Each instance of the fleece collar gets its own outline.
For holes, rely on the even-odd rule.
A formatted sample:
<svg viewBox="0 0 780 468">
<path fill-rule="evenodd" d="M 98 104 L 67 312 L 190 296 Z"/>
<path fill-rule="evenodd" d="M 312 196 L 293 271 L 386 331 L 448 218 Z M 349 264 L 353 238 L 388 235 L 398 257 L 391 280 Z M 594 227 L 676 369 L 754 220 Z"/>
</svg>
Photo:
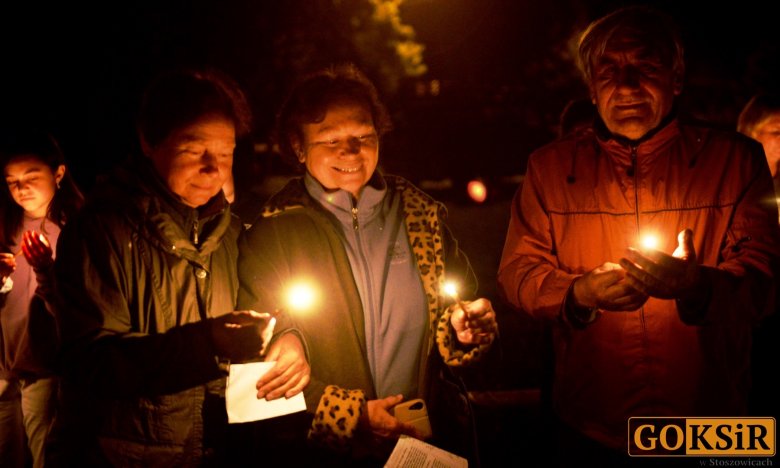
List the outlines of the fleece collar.
<svg viewBox="0 0 780 468">
<path fill-rule="evenodd" d="M 384 178 L 376 170 L 368 182 L 361 191 L 359 199 L 355 201 L 351 193 L 344 190 L 328 191 L 308 171 L 304 176 L 304 184 L 309 195 L 327 210 L 335 214 L 339 213 L 349 215 L 354 207 L 360 211 L 362 219 L 368 219 L 378 212 L 387 192 L 387 185 Z"/>
</svg>

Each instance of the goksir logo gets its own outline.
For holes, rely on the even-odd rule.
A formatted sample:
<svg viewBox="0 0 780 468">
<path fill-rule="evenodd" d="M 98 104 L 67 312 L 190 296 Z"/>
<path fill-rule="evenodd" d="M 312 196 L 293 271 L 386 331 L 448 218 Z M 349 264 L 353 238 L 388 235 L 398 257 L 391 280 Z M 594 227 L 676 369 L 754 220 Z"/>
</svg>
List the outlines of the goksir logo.
<svg viewBox="0 0 780 468">
<path fill-rule="evenodd" d="M 743 456 L 747 457 L 758 456 L 774 456 L 776 445 L 776 422 L 774 418 L 768 417 L 747 418 L 743 417 L 726 418 L 722 417 L 701 418 L 635 417 L 629 419 L 628 430 L 628 453 L 632 456 Z"/>
</svg>

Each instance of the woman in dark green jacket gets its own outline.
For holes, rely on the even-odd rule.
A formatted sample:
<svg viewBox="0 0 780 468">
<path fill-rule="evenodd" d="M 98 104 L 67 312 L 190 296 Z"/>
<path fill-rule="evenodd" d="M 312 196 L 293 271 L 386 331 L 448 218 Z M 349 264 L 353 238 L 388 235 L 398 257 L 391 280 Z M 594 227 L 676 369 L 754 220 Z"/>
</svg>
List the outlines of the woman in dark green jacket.
<svg viewBox="0 0 780 468">
<path fill-rule="evenodd" d="M 57 321 L 62 340 L 61 363 L 63 378 L 60 409 L 46 454 L 53 466 L 195 466 L 226 463 L 232 453 L 225 449 L 224 375 L 219 363 L 259 356 L 270 338 L 275 321 L 268 315 L 250 311 L 234 312 L 238 283 L 236 274 L 237 240 L 242 225 L 231 212 L 220 189 L 231 169 L 235 139 L 249 130 L 249 110 L 240 90 L 226 76 L 212 72 L 176 72 L 161 76 L 146 92 L 139 122 L 139 131 L 144 155 L 133 157 L 116 170 L 110 179 L 91 194 L 83 211 L 61 233 L 56 263 Z"/>
</svg>

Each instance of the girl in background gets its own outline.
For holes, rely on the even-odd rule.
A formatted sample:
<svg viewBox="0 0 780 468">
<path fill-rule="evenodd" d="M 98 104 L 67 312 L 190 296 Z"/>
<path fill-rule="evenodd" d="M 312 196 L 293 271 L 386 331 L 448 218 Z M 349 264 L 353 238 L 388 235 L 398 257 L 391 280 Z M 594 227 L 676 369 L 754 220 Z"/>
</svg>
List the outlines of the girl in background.
<svg viewBox="0 0 780 468">
<path fill-rule="evenodd" d="M 2 146 L 0 162 L 5 180 L 1 191 L 0 218 L 0 299 L 0 466 L 11 468 L 24 467 L 26 462 L 25 435 L 35 468 L 43 466 L 44 442 L 54 415 L 57 387 L 53 366 L 57 345 L 55 324 L 51 308 L 53 291 L 52 270 L 54 254 L 60 229 L 82 205 L 83 197 L 67 171 L 64 158 L 55 140 L 45 132 L 30 130 L 12 134 Z"/>
</svg>

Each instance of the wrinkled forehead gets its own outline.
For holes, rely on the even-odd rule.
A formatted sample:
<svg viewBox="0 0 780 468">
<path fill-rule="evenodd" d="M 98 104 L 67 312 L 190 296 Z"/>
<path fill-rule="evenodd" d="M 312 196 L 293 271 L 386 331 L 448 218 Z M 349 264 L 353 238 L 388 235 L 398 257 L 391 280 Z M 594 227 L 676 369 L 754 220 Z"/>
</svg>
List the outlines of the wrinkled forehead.
<svg viewBox="0 0 780 468">
<path fill-rule="evenodd" d="M 642 30 L 626 26 L 617 29 L 607 41 L 601 54 L 595 58 L 595 62 L 598 63 L 612 56 L 620 54 L 627 54 L 637 59 L 652 60 L 656 60 L 665 64 L 671 66 L 673 62 L 673 52 L 664 46 L 663 40 L 658 37 L 650 31 Z"/>
<path fill-rule="evenodd" d="M 343 94 L 335 94 L 330 96 L 326 96 L 312 108 L 312 111 L 304 114 L 301 120 L 303 124 L 318 124 L 323 122 L 329 113 L 341 113 L 346 110 L 350 110 L 354 113 L 364 113 L 368 115 L 369 121 L 371 117 L 371 107 L 366 101 L 355 96 Z"/>
</svg>

